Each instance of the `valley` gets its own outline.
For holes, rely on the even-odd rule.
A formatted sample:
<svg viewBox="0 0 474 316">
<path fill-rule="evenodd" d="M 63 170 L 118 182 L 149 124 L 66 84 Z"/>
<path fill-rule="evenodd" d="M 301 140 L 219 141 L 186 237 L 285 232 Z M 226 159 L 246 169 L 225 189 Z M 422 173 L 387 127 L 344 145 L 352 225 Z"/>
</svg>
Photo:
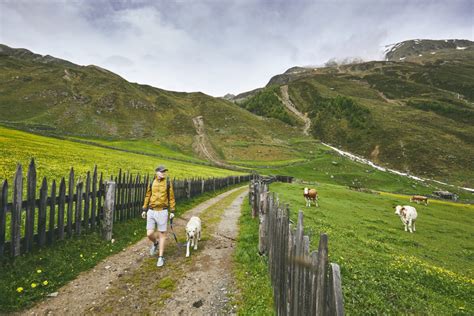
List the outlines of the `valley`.
<svg viewBox="0 0 474 316">
<path fill-rule="evenodd" d="M 39 177 L 59 181 L 73 167 L 79 177 L 95 167 L 107 178 L 120 170 L 148 175 L 158 164 L 165 164 L 173 178 L 207 178 L 254 173 L 265 175 L 285 175 L 294 177 L 293 184 L 273 183 L 270 189 L 293 208 L 293 221 L 297 210 L 303 208 L 307 219 L 305 226 L 310 235 L 327 232 L 331 240 L 330 260 L 341 265 L 346 310 L 355 314 L 374 313 L 449 313 L 457 308 L 460 312 L 473 310 L 469 301 L 472 279 L 472 244 L 469 240 L 473 193 L 460 187 L 474 187 L 474 114 L 473 98 L 474 48 L 468 42 L 463 50 L 431 43 L 412 49 L 414 44 L 394 46 L 384 61 L 370 61 L 316 68 L 293 67 L 283 74 L 272 77 L 267 86 L 234 96 L 215 98 L 200 92 L 175 92 L 129 82 L 117 75 L 96 66 L 81 66 L 49 56 L 41 56 L 26 50 L 0 45 L 0 180 L 11 182 L 18 163 L 27 166 L 31 158 L 35 159 Z M 254 276 L 268 290 L 265 261 L 255 253 L 255 220 L 248 218 L 248 203 L 244 203 L 240 235 L 236 244 L 239 257 L 240 288 L 244 291 L 248 267 L 243 262 L 253 262 L 260 272 Z M 17 262 L 25 269 L 23 278 L 10 280 L 15 286 L 1 288 L 10 305 L 0 310 L 16 311 L 43 299 L 48 293 L 49 287 L 39 294 L 29 288 L 23 296 L 16 294 L 29 278 L 35 279 L 37 273 L 26 257 Z M 412 241 L 404 232 L 392 209 L 395 205 L 408 203 L 409 197 L 415 194 L 429 196 L 430 206 L 416 206 L 420 214 L 420 225 Z M 118 246 L 113 246 L 97 238 L 93 242 L 113 254 L 138 241 L 143 222 L 133 218 L 131 227 L 117 225 Z M 301 192 L 304 186 L 317 187 L 321 197 L 320 208 L 304 209 Z M 78 239 L 70 241 L 88 257 L 83 266 L 74 267 L 83 271 L 94 269 L 97 259 L 85 240 Z M 117 276 L 112 291 L 100 289 L 108 298 L 97 310 L 108 310 L 122 288 L 122 279 Z M 134 266 L 126 280 L 155 268 L 154 259 L 140 260 Z M 80 273 L 67 267 L 55 267 L 68 276 L 53 278 L 55 289 L 74 279 Z M 446 190 L 459 195 L 459 201 L 443 201 L 434 197 L 433 191 Z M 416 308 L 395 294 L 407 288 L 418 296 Z M 176 288 L 161 288 L 160 304 L 166 302 Z M 32 254 L 31 260 L 41 259 L 42 250 L 55 255 L 54 248 L 46 248 Z M 270 293 L 257 293 L 266 298 L 264 308 L 271 309 Z M 417 282 L 397 282 L 402 275 L 408 275 Z M 138 305 L 144 308 L 156 308 L 145 300 Z M 140 253 L 146 252 L 147 248 L 142 240 Z M 259 298 L 254 289 L 250 289 L 250 296 Z M 437 52 L 419 55 L 428 49 Z M 245 306 L 245 300 L 234 305 Z"/>
</svg>

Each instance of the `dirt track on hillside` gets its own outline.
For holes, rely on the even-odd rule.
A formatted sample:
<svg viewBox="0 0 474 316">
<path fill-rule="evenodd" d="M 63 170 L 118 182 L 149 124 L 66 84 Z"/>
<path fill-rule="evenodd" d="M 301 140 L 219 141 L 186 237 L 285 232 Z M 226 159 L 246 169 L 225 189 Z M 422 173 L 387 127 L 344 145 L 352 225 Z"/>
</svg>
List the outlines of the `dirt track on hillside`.
<svg viewBox="0 0 474 316">
<path fill-rule="evenodd" d="M 240 214 L 240 206 L 247 191 L 241 187 L 224 193 L 199 205 L 187 212 L 180 218 L 175 219 L 175 231 L 178 236 L 184 236 L 184 226 L 191 216 L 199 216 L 202 212 L 238 190 L 244 190 L 225 210 L 209 240 L 200 242 L 198 251 L 191 254 L 191 258 L 185 258 L 185 247 L 179 249 L 169 233 L 165 255 L 167 261 L 163 268 L 156 268 L 156 258 L 149 255 L 150 242 L 146 238 L 99 263 L 94 269 L 80 274 L 77 279 L 59 289 L 57 297 L 47 298 L 32 308 L 19 314 L 28 315 L 67 315 L 90 314 L 131 314 L 186 315 L 228 314 L 233 312 L 233 306 L 229 305 L 232 288 L 231 265 L 235 239 L 237 232 L 237 221 Z"/>
<path fill-rule="evenodd" d="M 203 117 L 202 116 L 198 116 L 193 118 L 193 123 L 195 127 L 197 135 L 194 136 L 193 147 L 194 151 L 198 153 L 200 156 L 218 166 L 229 168 L 234 168 L 236 167 L 231 165 L 227 164 L 219 159 L 208 138 L 205 132 Z"/>
<path fill-rule="evenodd" d="M 282 98 L 280 99 L 284 105 L 304 123 L 303 133 L 306 135 L 309 135 L 309 131 L 311 126 L 311 121 L 307 116 L 307 114 L 304 114 L 299 111 L 290 100 L 288 92 L 288 87 L 289 86 L 285 85 L 280 87 L 280 90 L 282 94 Z"/>
</svg>

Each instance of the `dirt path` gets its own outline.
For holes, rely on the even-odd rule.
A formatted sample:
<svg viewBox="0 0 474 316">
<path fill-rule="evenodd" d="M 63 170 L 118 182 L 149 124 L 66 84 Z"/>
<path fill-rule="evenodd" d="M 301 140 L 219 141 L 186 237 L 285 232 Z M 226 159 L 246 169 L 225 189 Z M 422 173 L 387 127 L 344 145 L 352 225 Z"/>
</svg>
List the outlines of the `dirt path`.
<svg viewBox="0 0 474 316">
<path fill-rule="evenodd" d="M 211 241 L 206 244 L 206 248 L 201 252 L 193 256 L 193 264 L 179 283 L 173 297 L 167 300 L 164 307 L 160 310 L 163 314 L 170 315 L 225 315 L 234 314 L 235 310 L 230 301 L 234 288 L 232 274 L 232 255 L 237 235 L 237 225 L 240 214 L 240 210 L 242 202 L 248 191 L 245 191 L 236 198 L 229 207 L 226 208 L 219 224 L 212 237 Z"/>
<path fill-rule="evenodd" d="M 189 307 L 184 304 L 180 304 L 177 298 L 186 297 L 192 300 L 193 290 L 187 282 L 196 281 L 196 275 L 199 275 L 199 284 L 205 284 L 206 280 L 212 280 L 214 285 L 230 287 L 230 276 L 227 282 L 221 273 L 229 274 L 231 255 L 220 250 L 223 249 L 232 252 L 233 240 L 226 237 L 234 238 L 237 230 L 237 220 L 240 214 L 240 206 L 246 193 L 245 187 L 231 190 L 204 202 L 174 220 L 174 228 L 180 242 L 184 242 L 184 227 L 189 218 L 194 215 L 199 216 L 206 210 L 211 209 L 230 196 L 238 194 L 238 198 L 230 206 L 226 208 L 215 234 L 210 236 L 208 241 L 199 242 L 199 247 L 204 250 L 192 253 L 190 258 L 184 258 L 185 248 L 179 248 L 169 233 L 165 256 L 167 260 L 163 268 L 156 268 L 156 258 L 149 255 L 150 242 L 146 238 L 99 263 L 94 269 L 80 274 L 78 278 L 59 289 L 57 296 L 46 299 L 29 310 L 19 313 L 25 315 L 67 315 L 92 314 L 170 314 L 169 310 L 159 312 L 165 301 L 176 306 Z M 217 291 L 209 283 L 205 288 L 209 293 L 205 292 L 195 293 L 203 303 L 201 309 L 192 306 L 195 301 L 189 301 L 191 307 L 200 312 L 208 310 L 210 302 L 217 301 L 224 303 L 224 291 Z M 218 310 L 223 309 L 225 304 L 216 304 Z M 189 270 L 196 271 L 190 279 Z M 188 296 L 182 294 L 183 291 L 189 291 Z M 181 278 L 183 283 L 176 286 Z M 183 279 L 184 274 L 188 276 Z"/>
<path fill-rule="evenodd" d="M 288 89 L 288 85 L 280 86 L 280 90 L 282 94 L 282 99 L 280 99 L 282 102 L 287 108 L 289 110 L 294 114 L 301 120 L 305 123 L 304 124 L 303 132 L 305 135 L 309 135 L 309 131 L 311 126 L 311 121 L 307 116 L 307 114 L 304 114 L 299 111 L 298 110 L 294 105 L 289 98 Z"/>
</svg>

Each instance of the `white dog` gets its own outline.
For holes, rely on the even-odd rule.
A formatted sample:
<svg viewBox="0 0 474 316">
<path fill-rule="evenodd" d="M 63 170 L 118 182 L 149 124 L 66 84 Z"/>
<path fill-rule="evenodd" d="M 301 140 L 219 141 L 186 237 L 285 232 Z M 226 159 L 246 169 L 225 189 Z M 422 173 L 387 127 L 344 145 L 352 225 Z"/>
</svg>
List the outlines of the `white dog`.
<svg viewBox="0 0 474 316">
<path fill-rule="evenodd" d="M 190 246 L 195 248 L 193 249 L 197 251 L 198 244 L 198 240 L 202 239 L 201 238 L 201 221 L 199 217 L 193 216 L 189 221 L 186 226 L 186 237 L 187 242 L 186 257 L 190 257 Z"/>
<path fill-rule="evenodd" d="M 415 222 L 417 218 L 417 212 L 415 208 L 411 206 L 407 206 L 407 205 L 403 206 L 397 205 L 395 208 L 395 214 L 399 215 L 402 222 L 405 226 L 405 232 L 406 230 L 407 232 L 409 228 L 410 233 L 412 233 L 416 230 L 415 226 Z"/>
</svg>

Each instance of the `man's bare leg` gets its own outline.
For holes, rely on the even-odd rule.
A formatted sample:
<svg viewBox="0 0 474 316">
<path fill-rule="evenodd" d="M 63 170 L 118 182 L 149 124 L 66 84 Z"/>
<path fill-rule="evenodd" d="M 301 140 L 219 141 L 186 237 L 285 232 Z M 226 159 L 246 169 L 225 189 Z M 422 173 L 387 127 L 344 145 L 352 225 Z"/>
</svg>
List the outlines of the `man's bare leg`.
<svg viewBox="0 0 474 316">
<path fill-rule="evenodd" d="M 157 232 L 156 234 L 155 230 L 147 230 L 147 235 L 148 239 L 154 243 L 157 241 Z"/>
<path fill-rule="evenodd" d="M 166 237 L 166 232 L 158 232 L 159 240 L 159 255 L 160 257 L 163 256 L 164 249 L 165 245 Z"/>
</svg>

